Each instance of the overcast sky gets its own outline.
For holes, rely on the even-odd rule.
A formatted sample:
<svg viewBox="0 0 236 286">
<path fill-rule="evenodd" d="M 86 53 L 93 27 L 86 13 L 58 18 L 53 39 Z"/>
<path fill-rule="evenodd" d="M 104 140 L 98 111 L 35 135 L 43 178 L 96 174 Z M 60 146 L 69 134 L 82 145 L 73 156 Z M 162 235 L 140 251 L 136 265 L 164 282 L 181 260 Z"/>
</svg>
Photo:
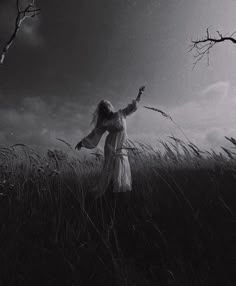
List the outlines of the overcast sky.
<svg viewBox="0 0 236 286">
<path fill-rule="evenodd" d="M 117 109 L 127 105 L 136 95 L 139 87 L 145 83 L 146 91 L 138 111 L 128 119 L 128 132 L 131 139 L 151 141 L 152 145 L 158 139 L 164 139 L 171 134 L 181 137 L 179 130 L 170 122 L 157 113 L 144 109 L 142 105 L 158 107 L 169 113 L 182 128 L 190 139 L 201 146 L 216 147 L 224 144 L 224 135 L 236 137 L 236 70 L 235 66 L 236 54 L 236 45 L 225 43 L 214 47 L 210 55 L 210 67 L 204 59 L 193 69 L 193 55 L 188 50 L 191 39 L 198 38 L 204 35 L 207 27 L 211 26 L 212 32 L 219 30 L 223 33 L 236 31 L 235 13 L 236 9 L 236 0 L 111 0 L 71 0 L 63 1 L 57 0 L 37 1 L 38 5 L 41 9 L 41 16 L 24 23 L 0 70 L 0 144 L 26 143 L 31 145 L 58 146 L 57 137 L 65 139 L 74 145 L 91 130 L 90 122 L 92 113 L 101 97 L 109 99 Z M 14 26 L 15 0 L 0 0 L 0 45 L 7 40 Z"/>
</svg>

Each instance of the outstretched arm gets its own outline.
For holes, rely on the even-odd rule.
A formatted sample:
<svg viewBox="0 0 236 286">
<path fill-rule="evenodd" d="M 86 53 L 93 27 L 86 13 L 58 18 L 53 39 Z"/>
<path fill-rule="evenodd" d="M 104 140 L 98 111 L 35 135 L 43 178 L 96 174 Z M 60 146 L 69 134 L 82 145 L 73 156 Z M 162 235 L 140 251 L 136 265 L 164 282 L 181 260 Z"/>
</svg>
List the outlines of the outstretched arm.
<svg viewBox="0 0 236 286">
<path fill-rule="evenodd" d="M 132 101 L 132 103 L 128 104 L 128 106 L 121 110 L 121 111 L 125 117 L 129 115 L 130 115 L 136 111 L 138 107 L 138 103 L 140 100 L 142 94 L 143 94 L 145 87 L 146 86 L 143 86 L 139 88 L 139 92 L 138 95 L 135 100 Z"/>
<path fill-rule="evenodd" d="M 144 93 L 145 87 L 146 86 L 143 86 L 139 88 L 139 92 L 137 97 L 136 100 L 137 101 L 139 102 L 142 94 Z"/>
<path fill-rule="evenodd" d="M 90 149 L 91 149 L 95 148 L 98 144 L 103 134 L 104 134 L 106 130 L 103 128 L 99 127 L 95 127 L 89 134 L 89 135 L 83 138 L 74 148 L 79 150 L 83 147 Z"/>
</svg>

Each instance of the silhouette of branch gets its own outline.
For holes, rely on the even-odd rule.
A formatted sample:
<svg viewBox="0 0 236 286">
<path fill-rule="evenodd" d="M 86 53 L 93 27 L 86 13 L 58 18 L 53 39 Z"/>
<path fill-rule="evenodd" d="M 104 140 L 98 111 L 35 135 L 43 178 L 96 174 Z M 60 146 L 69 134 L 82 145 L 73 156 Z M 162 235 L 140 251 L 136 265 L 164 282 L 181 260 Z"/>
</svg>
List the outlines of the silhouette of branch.
<svg viewBox="0 0 236 286">
<path fill-rule="evenodd" d="M 206 35 L 204 38 L 190 41 L 193 43 L 190 46 L 189 52 L 195 52 L 194 56 L 193 56 L 195 60 L 194 62 L 193 69 L 197 64 L 198 62 L 202 60 L 206 55 L 207 59 L 207 63 L 209 66 L 209 57 L 210 51 L 214 46 L 215 44 L 227 41 L 233 42 L 231 43 L 236 44 L 236 38 L 233 37 L 236 32 L 232 33 L 229 37 L 227 34 L 223 35 L 218 31 L 216 31 L 217 35 L 215 36 L 210 35 L 209 30 L 209 26 L 206 31 Z"/>
<path fill-rule="evenodd" d="M 17 15 L 15 19 L 15 22 L 14 29 L 9 39 L 3 47 L 2 51 L 0 53 L 0 64 L 3 64 L 4 61 L 7 53 L 9 49 L 13 43 L 16 37 L 22 23 L 28 18 L 33 18 L 38 15 L 40 14 L 40 9 L 36 7 L 35 2 L 35 0 L 31 0 L 29 4 L 22 10 L 20 6 L 20 0 L 16 0 L 16 5 Z"/>
</svg>

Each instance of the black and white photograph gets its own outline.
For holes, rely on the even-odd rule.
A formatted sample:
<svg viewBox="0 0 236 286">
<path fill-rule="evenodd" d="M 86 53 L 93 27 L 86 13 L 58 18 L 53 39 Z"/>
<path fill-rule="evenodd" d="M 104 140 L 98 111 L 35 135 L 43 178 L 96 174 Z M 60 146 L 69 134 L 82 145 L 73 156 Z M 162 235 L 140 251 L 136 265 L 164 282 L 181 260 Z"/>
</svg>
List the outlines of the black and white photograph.
<svg viewBox="0 0 236 286">
<path fill-rule="evenodd" d="M 235 0 L 29 0 L 0 0 L 0 286 L 100 286 L 236 286 L 236 37 Z"/>
</svg>

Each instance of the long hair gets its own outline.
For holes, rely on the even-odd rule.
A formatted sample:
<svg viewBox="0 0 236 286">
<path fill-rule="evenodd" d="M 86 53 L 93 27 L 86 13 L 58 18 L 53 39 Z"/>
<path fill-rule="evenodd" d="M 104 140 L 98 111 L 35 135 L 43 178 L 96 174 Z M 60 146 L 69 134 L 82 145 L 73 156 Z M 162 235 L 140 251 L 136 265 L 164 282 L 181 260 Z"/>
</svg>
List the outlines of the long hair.
<svg viewBox="0 0 236 286">
<path fill-rule="evenodd" d="M 103 99 L 98 104 L 95 111 L 94 111 L 91 123 L 91 125 L 93 124 L 97 127 L 101 125 L 104 119 L 108 118 L 108 107 L 107 109 L 108 105 L 113 113 L 114 109 L 114 108 L 110 101 Z"/>
</svg>

